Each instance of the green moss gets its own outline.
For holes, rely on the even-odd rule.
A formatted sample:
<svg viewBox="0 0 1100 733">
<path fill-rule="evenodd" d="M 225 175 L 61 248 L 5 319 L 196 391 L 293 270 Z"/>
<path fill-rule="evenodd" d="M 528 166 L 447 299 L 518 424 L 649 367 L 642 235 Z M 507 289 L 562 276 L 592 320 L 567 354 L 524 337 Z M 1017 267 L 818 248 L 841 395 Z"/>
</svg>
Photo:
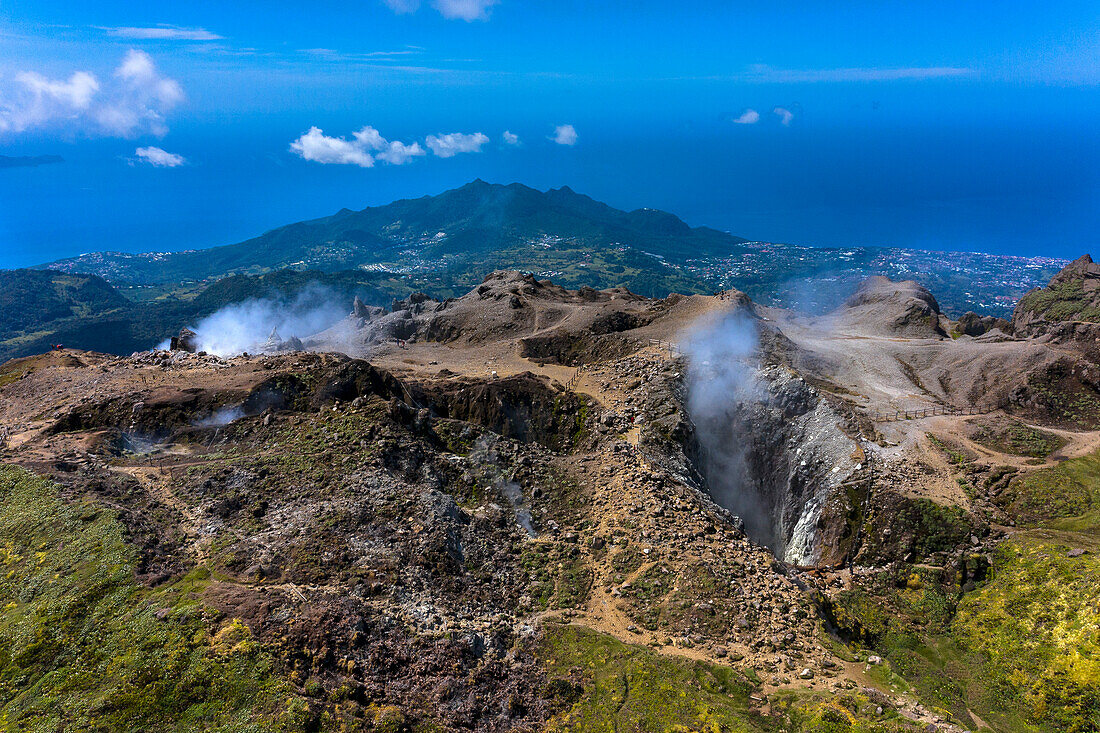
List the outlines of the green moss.
<svg viewBox="0 0 1100 733">
<path fill-rule="evenodd" d="M 1100 488 L 1100 457 L 1099 453 L 1063 462 L 1056 468 L 1017 474 L 1001 471 L 995 481 L 1012 480 L 1002 492 L 1013 508 L 1028 508 L 1036 527 L 1017 534 L 997 547 L 989 573 L 983 555 L 968 555 L 954 569 L 906 566 L 883 573 L 860 589 L 838 594 L 823 604 L 847 639 L 871 646 L 890 663 L 869 673 L 883 685 L 903 690 L 895 675 L 929 706 L 942 710 L 961 725 L 976 726 L 971 711 L 997 731 L 1100 731 L 1100 515 L 1096 498 Z M 977 581 L 977 589 L 962 593 Z"/>
<path fill-rule="evenodd" d="M 993 581 L 962 602 L 953 630 L 960 643 L 986 657 L 984 668 L 997 685 L 1014 693 L 1030 722 L 1049 730 L 1083 731 L 1100 729 L 1100 563 L 1093 554 L 1070 558 L 1065 547 L 1039 541 L 1027 540 L 1008 542 L 998 550 L 995 561 L 997 571 Z"/>
<path fill-rule="evenodd" d="M 809 731 L 828 733 L 879 733 L 923 730 L 921 726 L 902 717 L 893 709 L 884 709 L 881 715 L 877 712 L 879 705 L 860 692 L 848 692 L 833 696 L 821 694 L 810 694 L 784 691 L 777 694 L 773 702 L 773 708 L 785 714 L 788 722 L 786 730 Z"/>
<path fill-rule="evenodd" d="M 1082 278 L 1053 284 L 1046 288 L 1033 291 L 1025 295 L 1018 304 L 1021 311 L 1030 311 L 1048 320 L 1100 322 L 1100 309 L 1093 305 L 1091 296 L 1085 293 Z"/>
<path fill-rule="evenodd" d="M 759 681 L 754 672 L 672 656 L 661 655 L 644 647 L 626 644 L 610 636 L 577 626 L 546 626 L 537 654 L 551 678 L 547 690 L 566 708 L 547 725 L 549 731 L 702 731 L 797 733 L 832 731 L 871 733 L 923 730 L 887 709 L 878 715 L 876 705 L 860 693 L 825 693 L 783 692 L 772 697 L 772 715 L 766 716 L 753 707 L 753 697 Z"/>
<path fill-rule="evenodd" d="M 969 711 L 974 710 L 985 720 L 996 723 L 998 730 L 1032 730 L 1022 721 L 1026 718 L 1016 703 L 1013 690 L 998 683 L 990 674 L 983 654 L 959 643 L 951 634 L 951 625 L 959 591 L 956 585 L 943 583 L 942 571 L 910 567 L 887 579 L 873 594 L 858 590 L 843 593 L 834 598 L 830 610 L 839 626 L 853 642 L 869 646 L 888 661 L 884 664 L 868 668 L 867 676 L 883 688 L 902 693 L 913 693 L 926 704 L 962 725 L 969 726 L 973 723 Z"/>
<path fill-rule="evenodd" d="M 122 540 L 122 528 L 111 513 L 87 506 L 61 503 L 52 484 L 12 467 L 0 467 L 0 727 L 7 731 L 84 730 L 92 731 L 203 730 L 246 731 L 302 729 L 307 717 L 307 706 L 275 671 L 272 660 L 256 647 L 246 626 L 235 621 L 220 630 L 208 628 L 194 592 L 208 576 L 199 570 L 170 586 L 153 591 L 139 586 L 134 581 L 134 552 Z"/>
<path fill-rule="evenodd" d="M 1090 429 L 1100 424 L 1100 396 L 1092 384 L 1083 382 L 1075 375 L 1073 367 L 1065 362 L 1058 362 L 1045 369 L 1037 370 L 1029 374 L 1027 385 L 1030 399 L 1048 413 L 1048 418 L 1070 426 Z"/>
<path fill-rule="evenodd" d="M 925 558 L 936 553 L 951 551 L 967 540 L 973 531 L 981 531 L 973 526 L 974 518 L 959 506 L 945 506 L 931 500 L 922 498 L 897 497 L 887 511 L 878 513 L 864 529 L 864 547 L 860 550 L 862 558 L 887 562 L 904 557 L 911 553 L 917 558 Z"/>
<path fill-rule="evenodd" d="M 470 424 L 455 420 L 443 419 L 435 419 L 433 423 L 433 430 L 447 451 L 460 455 L 468 455 L 473 449 L 476 442 L 481 436 L 481 431 L 473 428 Z"/>
<path fill-rule="evenodd" d="M 543 541 L 526 543 L 519 557 L 520 567 L 527 573 L 527 593 L 537 609 L 557 608 L 577 608 L 583 606 L 591 592 L 594 574 L 575 545 Z"/>
<path fill-rule="evenodd" d="M 1076 480 L 1064 466 L 1057 466 L 1052 468 L 1036 470 L 1014 476 L 1004 491 L 997 495 L 994 501 L 1020 524 L 1032 525 L 1042 520 L 1080 516 L 1091 509 L 1093 501 L 1093 490 Z"/>
<path fill-rule="evenodd" d="M 576 626 L 547 627 L 539 655 L 551 675 L 566 677 L 579 676 L 584 692 L 572 707 L 552 721 L 548 729 L 557 731 L 670 730 L 695 731 L 762 731 L 749 708 L 749 696 L 753 688 L 747 679 L 731 668 L 658 655 L 646 648 L 624 644 L 612 637 Z"/>
<path fill-rule="evenodd" d="M 1045 458 L 1065 445 L 1066 441 L 1060 436 L 1033 428 L 1021 422 L 1013 420 L 1005 428 L 991 425 L 981 425 L 975 435 L 974 440 L 995 450 L 1008 454 L 1039 458 Z"/>
</svg>

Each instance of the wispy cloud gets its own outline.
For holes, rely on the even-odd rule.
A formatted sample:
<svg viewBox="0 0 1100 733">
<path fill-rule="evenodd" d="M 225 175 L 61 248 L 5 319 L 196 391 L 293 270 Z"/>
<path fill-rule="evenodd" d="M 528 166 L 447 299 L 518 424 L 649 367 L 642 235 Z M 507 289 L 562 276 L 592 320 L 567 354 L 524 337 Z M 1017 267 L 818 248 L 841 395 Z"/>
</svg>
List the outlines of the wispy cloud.
<svg viewBox="0 0 1100 733">
<path fill-rule="evenodd" d="M 186 163 L 186 159 L 180 155 L 168 152 L 158 147 L 151 146 L 137 148 L 135 154 L 139 161 L 146 163 L 155 167 L 165 167 L 172 168 L 181 166 Z"/>
<path fill-rule="evenodd" d="M 506 145 L 515 147 L 521 145 L 521 141 L 518 135 L 510 131 L 506 130 L 502 133 L 502 141 Z"/>
<path fill-rule="evenodd" d="M 139 40 L 168 40 L 191 41 L 211 41 L 222 40 L 223 36 L 211 32 L 203 28 L 191 28 L 168 25 L 159 25 L 150 27 L 97 27 L 113 36 L 123 38 Z"/>
<path fill-rule="evenodd" d="M 572 124 L 563 124 L 555 127 L 554 134 L 549 138 L 558 145 L 571 146 L 575 145 L 578 139 L 577 132 Z"/>
<path fill-rule="evenodd" d="M 794 118 L 794 113 L 786 108 L 777 106 L 772 111 L 779 119 L 781 125 L 789 126 Z"/>
<path fill-rule="evenodd" d="M 470 22 L 478 20 L 488 20 L 491 9 L 500 0 L 432 0 L 432 6 L 444 17 L 450 19 L 458 19 Z M 397 14 L 411 14 L 416 12 L 421 5 L 420 0 L 381 0 L 384 4 Z"/>
<path fill-rule="evenodd" d="M 35 72 L 23 72 L 15 76 L 15 87 L 0 90 L 0 132 L 18 133 L 33 129 L 56 127 L 65 131 L 97 136 L 132 137 L 142 134 L 163 135 L 167 133 L 166 115 L 185 99 L 182 89 L 176 81 L 160 74 L 148 53 L 131 49 L 108 81 L 102 84 L 92 72 L 76 71 L 67 80 L 53 80 Z"/>
<path fill-rule="evenodd" d="M 315 58 L 331 61 L 337 61 L 343 63 L 354 61 L 368 61 L 372 62 L 383 61 L 392 58 L 399 58 L 422 54 L 424 49 L 410 48 L 395 50 L 360 52 L 344 52 L 333 49 L 323 48 L 301 49 L 301 52 Z"/>
<path fill-rule="evenodd" d="M 446 18 L 459 19 L 469 22 L 476 20 L 487 20 L 492 6 L 496 5 L 499 0 L 433 0 L 433 6 Z"/>
<path fill-rule="evenodd" d="M 468 134 L 460 133 L 453 133 L 438 135 L 428 135 L 425 142 L 437 157 L 448 158 L 461 153 L 481 152 L 482 147 L 489 142 L 489 137 L 481 132 Z"/>
<path fill-rule="evenodd" d="M 374 167 L 376 159 L 392 165 L 402 165 L 416 157 L 426 155 L 424 150 L 416 141 L 410 144 L 385 139 L 374 127 L 366 126 L 354 133 L 351 140 L 341 137 L 326 136 L 320 128 L 315 126 L 290 144 L 290 150 L 306 160 L 323 164 L 347 164 L 367 168 Z"/>
<path fill-rule="evenodd" d="M 736 124 L 754 124 L 760 121 L 760 114 L 754 109 L 749 108 L 744 110 L 741 115 L 733 120 Z"/>
<path fill-rule="evenodd" d="M 410 14 L 415 12 L 420 6 L 420 0 L 383 0 L 383 3 L 396 13 L 401 14 Z"/>
<path fill-rule="evenodd" d="M 781 69 L 762 64 L 758 64 L 749 67 L 746 71 L 732 76 L 740 81 L 766 83 L 864 82 L 915 80 L 972 76 L 976 74 L 975 70 L 962 67 L 901 67 L 893 68 L 855 67 L 816 69 Z"/>
</svg>

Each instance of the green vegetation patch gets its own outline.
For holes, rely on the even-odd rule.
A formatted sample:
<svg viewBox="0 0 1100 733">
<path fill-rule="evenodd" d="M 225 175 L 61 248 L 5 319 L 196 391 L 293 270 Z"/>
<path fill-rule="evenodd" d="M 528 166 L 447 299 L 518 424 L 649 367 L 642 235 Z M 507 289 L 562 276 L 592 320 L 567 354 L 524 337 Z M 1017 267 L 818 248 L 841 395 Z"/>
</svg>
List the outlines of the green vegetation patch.
<svg viewBox="0 0 1100 733">
<path fill-rule="evenodd" d="M 1048 287 L 1030 292 L 1021 299 L 1018 307 L 1022 311 L 1030 311 L 1048 320 L 1100 322 L 1100 307 L 1096 306 L 1091 295 L 1085 292 L 1082 278 L 1052 284 Z"/>
<path fill-rule="evenodd" d="M 551 675 L 580 680 L 583 692 L 572 707 L 552 721 L 548 729 L 558 731 L 756 731 L 765 730 L 749 707 L 753 685 L 735 669 L 679 658 L 662 656 L 642 647 L 624 644 L 613 637 L 575 626 L 548 626 L 538 654 Z"/>
<path fill-rule="evenodd" d="M 1037 407 L 1041 417 L 1077 429 L 1093 429 L 1100 424 L 1100 396 L 1095 385 L 1081 378 L 1073 364 L 1067 360 L 1061 360 L 1046 368 L 1032 372 L 1028 375 L 1027 388 L 1031 402 Z"/>
<path fill-rule="evenodd" d="M 1004 490 L 995 497 L 995 502 L 1005 510 L 1018 524 L 1029 525 L 1043 520 L 1084 515 L 1093 506 L 1093 490 L 1076 479 L 1064 464 L 1051 468 L 1041 469 L 1015 475 Z"/>
<path fill-rule="evenodd" d="M 849 691 L 834 696 L 818 693 L 807 694 L 790 691 L 776 693 L 772 708 L 783 713 L 789 722 L 783 730 L 810 731 L 817 733 L 881 733 L 925 730 L 923 726 L 902 717 L 893 709 L 886 707 L 879 713 L 880 705 L 861 692 Z"/>
<path fill-rule="evenodd" d="M 996 573 L 992 582 L 962 601 L 953 629 L 961 643 L 989 658 L 985 666 L 995 683 L 1015 691 L 1030 720 L 1047 730 L 1088 731 L 1100 729 L 1100 561 L 1094 553 L 1070 558 L 1067 547 L 1028 540 L 1002 544 L 995 557 Z"/>
<path fill-rule="evenodd" d="M 575 545 L 545 541 L 528 542 L 521 551 L 519 557 L 520 566 L 528 575 L 528 592 L 535 607 L 541 609 L 554 608 L 561 609 L 583 607 L 590 595 L 595 575 Z"/>
<path fill-rule="evenodd" d="M 833 595 L 823 606 L 847 640 L 873 648 L 889 662 L 868 672 L 882 683 L 902 690 L 908 686 L 927 704 L 948 714 L 958 723 L 977 728 L 972 712 L 997 731 L 1100 731 L 1100 517 L 1095 496 L 1100 486 L 1100 457 L 1099 453 L 1066 461 L 1055 468 L 1015 473 L 999 497 L 1037 525 L 998 545 L 987 573 L 986 556 L 973 553 L 951 567 L 899 566 L 857 589 Z"/>
<path fill-rule="evenodd" d="M 1032 729 L 1024 722 L 1027 716 L 1020 708 L 1016 691 L 991 673 L 984 654 L 961 643 L 950 633 L 960 593 L 958 574 L 942 569 L 905 566 L 892 573 L 884 573 L 871 592 L 860 590 L 845 591 L 832 598 L 827 610 L 856 650 L 865 644 L 887 660 L 885 664 L 868 668 L 868 676 L 881 686 L 900 692 L 912 692 L 927 705 L 961 725 L 972 726 L 971 710 L 1001 730 L 1023 731 Z"/>
<path fill-rule="evenodd" d="M 1065 440 L 1057 435 L 1036 429 L 1013 419 L 1007 425 L 979 424 L 973 440 L 1000 452 L 1015 455 L 1038 458 L 1046 458 L 1066 444 Z"/>
<path fill-rule="evenodd" d="M 915 558 L 926 558 L 937 553 L 949 552 L 968 540 L 972 532 L 983 530 L 973 524 L 974 518 L 959 506 L 942 505 L 927 498 L 894 497 L 890 504 L 881 510 L 873 520 L 864 526 L 865 543 L 860 552 L 861 561 L 884 563 L 911 555 Z"/>
<path fill-rule="evenodd" d="M 676 656 L 662 655 L 644 647 L 626 644 L 610 636 L 577 626 L 546 626 L 537 653 L 551 678 L 546 692 L 567 707 L 546 726 L 549 731 L 687 731 L 763 733 L 817 733 L 821 731 L 840 733 L 887 733 L 924 730 L 922 726 L 907 721 L 887 706 L 879 713 L 879 706 L 862 694 L 854 691 L 837 694 L 797 691 L 778 692 L 772 699 L 772 716 L 766 716 L 752 706 L 764 698 L 754 693 L 759 683 L 751 669 L 744 671 Z"/>
<path fill-rule="evenodd" d="M 948 459 L 957 466 L 962 466 L 974 461 L 975 457 L 969 452 L 953 443 L 927 432 L 926 436 L 931 444 L 942 450 Z"/>
<path fill-rule="evenodd" d="M 134 582 L 134 551 L 123 542 L 121 526 L 112 514 L 89 505 L 62 503 L 54 485 L 13 467 L 0 468 L 0 729 L 18 731 L 80 730 L 85 731 L 262 731 L 302 729 L 307 717 L 307 705 L 277 673 L 269 656 L 257 648 L 246 625 L 232 620 L 213 629 L 193 593 L 206 581 L 202 569 L 170 586 L 150 591 Z"/>
</svg>

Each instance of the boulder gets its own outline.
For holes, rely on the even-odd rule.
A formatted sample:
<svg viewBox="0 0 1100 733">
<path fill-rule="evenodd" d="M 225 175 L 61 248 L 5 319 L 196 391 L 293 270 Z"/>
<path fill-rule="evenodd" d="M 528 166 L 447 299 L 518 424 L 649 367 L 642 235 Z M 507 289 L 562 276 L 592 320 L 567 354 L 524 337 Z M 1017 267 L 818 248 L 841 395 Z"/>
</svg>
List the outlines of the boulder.
<svg viewBox="0 0 1100 733">
<path fill-rule="evenodd" d="M 175 351 L 182 351 L 192 353 L 197 352 L 197 334 L 192 330 L 186 327 L 181 329 L 178 335 L 171 338 L 170 343 L 170 350 Z"/>
</svg>

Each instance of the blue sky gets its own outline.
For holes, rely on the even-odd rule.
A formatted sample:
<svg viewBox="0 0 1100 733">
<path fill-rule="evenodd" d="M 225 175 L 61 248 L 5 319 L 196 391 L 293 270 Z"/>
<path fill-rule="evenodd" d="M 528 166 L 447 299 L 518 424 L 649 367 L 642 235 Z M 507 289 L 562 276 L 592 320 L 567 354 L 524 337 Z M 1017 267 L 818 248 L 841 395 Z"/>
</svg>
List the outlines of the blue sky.
<svg viewBox="0 0 1100 733">
<path fill-rule="evenodd" d="M 0 156 L 61 154 L 64 164 L 0 169 L 0 267 L 29 265 L 85 251 L 182 249 L 234 242 L 289 221 L 445 190 L 474 178 L 544 187 L 566 185 L 622 208 L 656 207 L 751 238 L 823 245 L 871 244 L 1073 256 L 1094 246 L 1100 189 L 1100 7 L 1096 3 L 782 2 L 708 3 L 442 0 L 285 3 L 5 2 L 0 11 Z"/>
</svg>

